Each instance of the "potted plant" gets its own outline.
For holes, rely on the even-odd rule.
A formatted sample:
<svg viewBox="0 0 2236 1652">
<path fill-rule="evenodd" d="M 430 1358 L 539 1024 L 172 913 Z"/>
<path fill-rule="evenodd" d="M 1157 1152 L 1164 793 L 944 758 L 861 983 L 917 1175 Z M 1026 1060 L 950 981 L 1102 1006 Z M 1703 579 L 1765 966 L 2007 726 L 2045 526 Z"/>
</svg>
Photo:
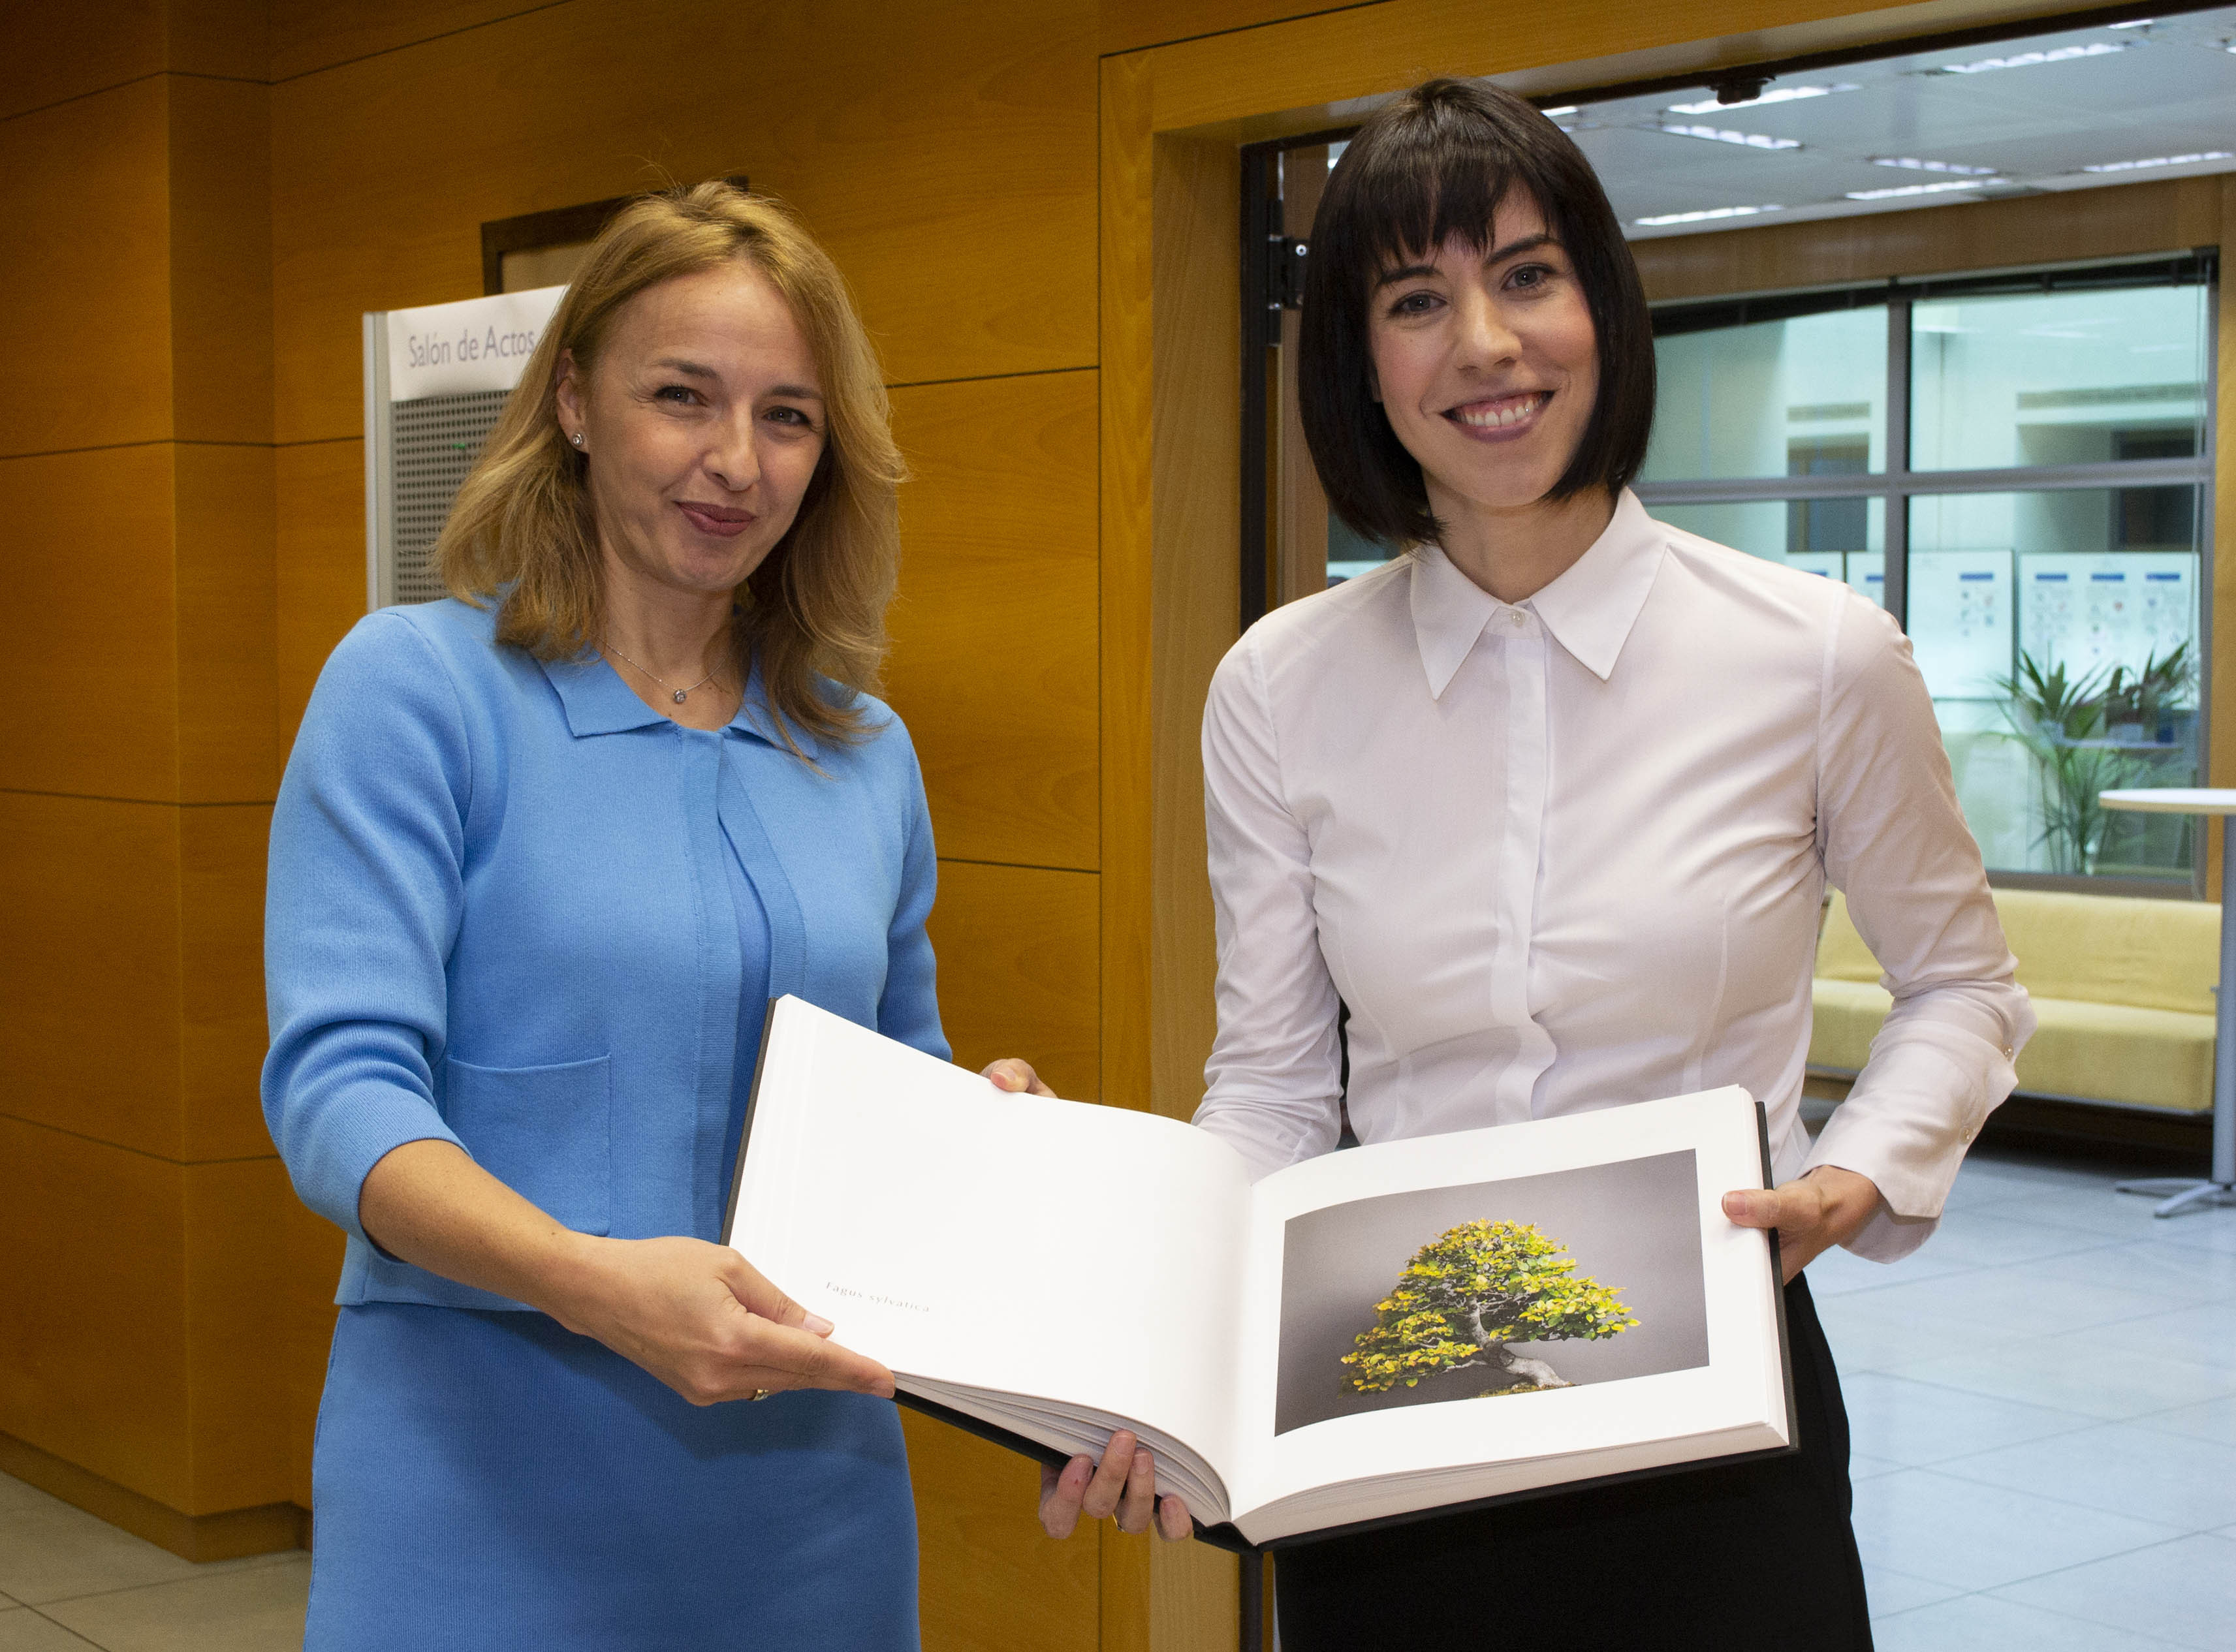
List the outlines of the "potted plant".
<svg viewBox="0 0 2236 1652">
<path fill-rule="evenodd" d="M 2042 781 L 2043 829 L 2036 841 L 2047 849 L 2053 872 L 2083 875 L 2093 869 L 2109 817 L 2098 799 L 2100 792 L 2127 785 L 2151 772 L 2148 760 L 2109 733 L 2115 691 L 2121 697 L 2115 711 L 2128 721 L 2140 722 L 2141 684 L 2151 679 L 2153 724 L 2168 693 L 2162 686 L 2187 649 L 2187 644 L 2161 662 L 2154 656 L 2141 674 L 2128 674 L 2119 665 L 2071 677 L 2062 661 L 2046 666 L 2022 650 L 2016 675 L 1996 679 L 2016 735 L 2035 755 Z"/>
</svg>

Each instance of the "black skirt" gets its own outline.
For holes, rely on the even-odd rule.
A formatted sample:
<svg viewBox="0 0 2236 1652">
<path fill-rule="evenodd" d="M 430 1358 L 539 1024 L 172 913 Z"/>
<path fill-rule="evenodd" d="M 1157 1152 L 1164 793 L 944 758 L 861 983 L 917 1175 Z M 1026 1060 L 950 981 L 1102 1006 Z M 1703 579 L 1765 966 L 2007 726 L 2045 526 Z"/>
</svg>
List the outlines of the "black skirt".
<svg viewBox="0 0 2236 1652">
<path fill-rule="evenodd" d="M 1639 1648 L 1701 1649 L 1706 1652 L 1869 1652 L 1871 1642 L 1863 1574 L 1851 1523 L 1848 1426 L 1836 1370 L 1804 1278 L 1786 1288 L 1799 1452 L 1756 1462 L 1680 1471 L 1613 1486 L 1548 1497 L 1284 1549 L 1273 1561 L 1282 1652 L 1371 1652 L 1375 1649 L 1528 1648 L 1528 1652 L 1636 1652 Z"/>
</svg>

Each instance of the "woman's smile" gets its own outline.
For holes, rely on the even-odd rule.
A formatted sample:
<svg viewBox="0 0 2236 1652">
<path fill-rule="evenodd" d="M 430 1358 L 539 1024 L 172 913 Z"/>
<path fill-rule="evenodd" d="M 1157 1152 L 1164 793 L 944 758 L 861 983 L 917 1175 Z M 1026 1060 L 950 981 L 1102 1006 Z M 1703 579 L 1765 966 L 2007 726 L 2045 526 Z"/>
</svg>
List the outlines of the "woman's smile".
<svg viewBox="0 0 2236 1652">
<path fill-rule="evenodd" d="M 1491 440 L 1512 439 L 1533 426 L 1554 393 L 1542 389 L 1475 400 L 1448 410 L 1444 416 L 1475 435 Z"/>
</svg>

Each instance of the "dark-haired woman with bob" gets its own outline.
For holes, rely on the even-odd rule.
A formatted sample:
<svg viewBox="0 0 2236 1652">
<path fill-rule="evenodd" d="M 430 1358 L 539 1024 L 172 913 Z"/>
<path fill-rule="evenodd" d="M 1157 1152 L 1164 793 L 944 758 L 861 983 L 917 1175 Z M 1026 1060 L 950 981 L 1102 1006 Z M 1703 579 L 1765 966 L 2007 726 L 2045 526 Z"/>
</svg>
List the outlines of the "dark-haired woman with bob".
<svg viewBox="0 0 2236 1652">
<path fill-rule="evenodd" d="M 2015 1082 L 2011 1059 L 2032 1026 L 1910 648 L 1888 617 L 1839 584 L 1749 557 L 1654 521 L 1628 488 L 1647 448 L 1655 387 L 1652 338 L 1639 279 L 1599 183 L 1569 139 L 1523 102 L 1481 85 L 1436 80 L 1398 98 L 1366 121 L 1330 177 L 1312 233 L 1299 374 L 1304 429 L 1334 511 L 1363 534 L 1407 548 L 1387 566 L 1267 616 L 1227 655 L 1212 687 L 1204 727 L 1210 868 L 1217 908 L 1219 1031 L 1198 1120 L 1269 1171 L 1338 1144 L 1338 1011 L 1348 1006 L 1349 1120 L 1366 1143 L 1523 1121 L 1736 1083 L 1766 1104 L 1777 1186 L 1725 1196 L 1729 1220 L 1779 1233 L 1797 1388 L 1799 1452 L 1447 1517 L 1285 1551 L 1276 1569 L 1284 1652 L 1398 1646 L 1847 1650 L 1870 1645 L 1838 1383 L 1801 1269 L 1831 1245 L 1892 1261 L 1929 1236 L 1967 1144 Z M 1820 901 L 1827 883 L 1844 889 L 1896 1000 L 1865 1071 L 1813 1145 L 1799 1116 Z"/>
</svg>

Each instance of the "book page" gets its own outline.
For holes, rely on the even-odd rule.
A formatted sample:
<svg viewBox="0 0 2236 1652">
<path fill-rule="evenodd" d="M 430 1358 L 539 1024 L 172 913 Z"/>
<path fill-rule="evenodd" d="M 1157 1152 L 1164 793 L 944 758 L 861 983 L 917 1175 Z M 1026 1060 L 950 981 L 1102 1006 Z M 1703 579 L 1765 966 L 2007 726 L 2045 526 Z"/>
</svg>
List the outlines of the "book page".
<svg viewBox="0 0 2236 1652">
<path fill-rule="evenodd" d="M 1428 1474 L 1466 1465 L 1603 1452 L 1623 1444 L 1785 1421 L 1773 1278 L 1765 1236 L 1731 1224 L 1719 1208 L 1725 1190 L 1763 1184 L 1755 1106 L 1744 1091 L 1730 1089 L 1557 1119 L 1372 1146 L 1325 1156 L 1265 1177 L 1254 1190 L 1243 1417 L 1244 1478 L 1233 1491 L 1237 1513 L 1342 1482 Z"/>
<path fill-rule="evenodd" d="M 1185 1442 L 1231 1480 L 1235 1375 L 1250 1177 L 1239 1154 L 1208 1133 L 1149 1113 L 1004 1093 L 983 1079 L 789 997 L 779 1002 L 766 1042 L 729 1242 L 790 1295 L 836 1323 L 836 1339 L 904 1375 L 1052 1401 L 1071 1409 L 1134 1419 Z"/>
</svg>

